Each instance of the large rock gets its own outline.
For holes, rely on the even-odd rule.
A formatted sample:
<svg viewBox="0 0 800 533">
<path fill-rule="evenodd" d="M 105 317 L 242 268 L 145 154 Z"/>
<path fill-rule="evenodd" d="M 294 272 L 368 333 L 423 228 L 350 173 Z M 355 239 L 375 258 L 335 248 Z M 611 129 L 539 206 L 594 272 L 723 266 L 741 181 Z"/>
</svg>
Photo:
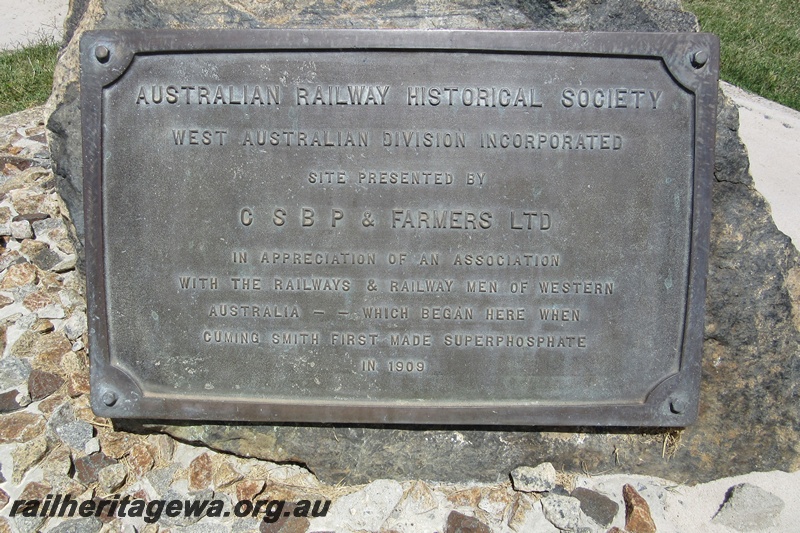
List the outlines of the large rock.
<svg viewBox="0 0 800 533">
<path fill-rule="evenodd" d="M 800 423 L 798 405 L 800 297 L 800 263 L 790 240 L 775 228 L 764 200 L 753 188 L 746 153 L 737 135 L 738 113 L 729 100 L 721 100 L 718 115 L 716 179 L 713 185 L 713 211 L 700 415 L 696 424 L 682 432 L 635 429 L 473 428 L 450 428 L 296 425 L 212 425 L 123 423 L 137 431 L 164 431 L 179 439 L 244 456 L 306 465 L 324 481 L 361 483 L 384 477 L 453 481 L 505 479 L 516 466 L 551 462 L 560 469 L 641 473 L 690 483 L 757 470 L 794 470 L 800 467 Z M 50 120 L 51 146 L 62 195 L 71 210 L 79 236 L 83 236 L 78 90 L 77 40 L 82 31 L 93 28 L 356 27 L 543 29 L 558 30 L 695 31 L 696 18 L 682 11 L 676 0 L 482 1 L 437 2 L 405 0 L 378 0 L 367 3 L 333 3 L 320 0 L 272 2 L 249 0 L 221 3 L 204 0 L 187 4 L 177 0 L 88 0 L 74 3 L 68 33 L 72 38 L 58 68 Z"/>
<path fill-rule="evenodd" d="M 81 34 L 89 29 L 150 28 L 194 29 L 200 28 L 379 28 L 466 29 L 512 29 L 586 31 L 694 31 L 697 25 L 695 16 L 682 11 L 678 0 L 582 0 L 570 2 L 539 0 L 503 0 L 488 2 L 481 0 L 436 1 L 424 0 L 378 0 L 370 2 L 331 2 L 323 0 L 268 2 L 245 0 L 230 2 L 203 0 L 188 3 L 181 0 L 72 0 L 66 34 L 69 39 L 55 73 L 54 92 L 49 105 L 55 109 L 48 122 L 50 145 L 60 192 L 70 210 L 79 239 L 83 240 L 84 230 L 82 200 L 78 42 Z"/>
</svg>

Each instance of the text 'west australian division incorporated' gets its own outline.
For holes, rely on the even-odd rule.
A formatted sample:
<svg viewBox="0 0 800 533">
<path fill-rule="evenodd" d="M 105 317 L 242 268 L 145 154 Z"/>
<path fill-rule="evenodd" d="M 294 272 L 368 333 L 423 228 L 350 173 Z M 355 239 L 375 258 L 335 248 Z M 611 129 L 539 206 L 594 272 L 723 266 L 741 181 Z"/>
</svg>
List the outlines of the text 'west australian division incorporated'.
<svg viewBox="0 0 800 533">
<path fill-rule="evenodd" d="M 248 50 L 134 54 L 120 76 L 102 89 L 103 151 L 102 211 L 109 360 L 147 394 L 157 397 L 194 397 L 267 404 L 302 403 L 367 407 L 454 406 L 642 405 L 661 383 L 680 372 L 686 326 L 695 202 L 695 131 L 697 98 L 657 54 L 617 55 L 609 50 L 531 54 L 491 49 L 455 52 L 439 49 Z M 398 420 L 423 420 L 424 416 L 400 415 Z"/>
</svg>

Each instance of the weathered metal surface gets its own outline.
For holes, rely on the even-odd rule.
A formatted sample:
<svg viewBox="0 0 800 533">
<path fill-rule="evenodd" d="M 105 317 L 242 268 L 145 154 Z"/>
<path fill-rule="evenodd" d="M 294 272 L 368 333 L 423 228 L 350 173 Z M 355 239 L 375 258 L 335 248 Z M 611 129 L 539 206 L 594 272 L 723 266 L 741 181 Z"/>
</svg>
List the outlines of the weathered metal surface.
<svg viewBox="0 0 800 533">
<path fill-rule="evenodd" d="M 82 99 L 93 409 L 110 417 L 375 423 L 682 426 L 696 418 L 708 234 L 718 56 L 717 39 L 705 34 L 567 34 L 519 32 L 269 31 L 89 32 L 82 40 Z"/>
</svg>

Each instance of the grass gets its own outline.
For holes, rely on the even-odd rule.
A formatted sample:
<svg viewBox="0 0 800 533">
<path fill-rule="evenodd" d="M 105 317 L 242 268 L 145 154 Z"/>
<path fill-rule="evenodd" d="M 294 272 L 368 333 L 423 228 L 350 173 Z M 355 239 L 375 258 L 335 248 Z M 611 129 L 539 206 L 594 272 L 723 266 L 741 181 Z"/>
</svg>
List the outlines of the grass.
<svg viewBox="0 0 800 533">
<path fill-rule="evenodd" d="M 31 46 L 11 51 L 0 51 L 0 117 L 44 103 L 49 96 L 52 89 L 53 73 L 59 49 L 59 45 L 51 40 L 45 40 Z"/>
<path fill-rule="evenodd" d="M 683 0 L 684 7 L 698 16 L 703 31 L 717 34 L 721 41 L 721 79 L 792 108 L 800 110 L 800 0 Z"/>
<path fill-rule="evenodd" d="M 721 76 L 724 80 L 787 106 L 800 110 L 800 0 L 683 0 L 684 6 L 698 16 L 703 30 L 717 34 L 722 43 Z M 0 116 L 43 103 L 49 95 L 52 83 L 52 76 L 59 46 L 51 41 L 44 41 L 33 46 L 10 52 L 0 52 Z"/>
</svg>

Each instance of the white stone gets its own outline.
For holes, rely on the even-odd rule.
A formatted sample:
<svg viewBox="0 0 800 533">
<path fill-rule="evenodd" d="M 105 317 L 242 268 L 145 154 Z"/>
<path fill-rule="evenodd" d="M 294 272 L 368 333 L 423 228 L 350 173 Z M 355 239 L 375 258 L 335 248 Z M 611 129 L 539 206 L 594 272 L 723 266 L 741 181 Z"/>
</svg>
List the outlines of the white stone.
<svg viewBox="0 0 800 533">
<path fill-rule="evenodd" d="M 74 308 L 81 309 L 85 309 L 85 301 L 84 297 L 73 290 L 69 289 L 64 289 L 59 292 L 59 297 L 63 306 L 70 309 Z M 65 285 L 72 279 L 76 271 L 72 271 L 63 275 Z"/>
<path fill-rule="evenodd" d="M 726 500 L 711 521 L 716 524 L 720 524 L 742 532 L 766 530 L 777 525 L 780 516 L 785 506 L 783 500 L 771 493 L 757 486 L 747 483 L 743 483 L 730 488 L 726 496 Z"/>
<path fill-rule="evenodd" d="M 508 517 L 508 526 L 510 530 L 520 533 L 560 533 L 561 531 L 545 518 L 540 501 L 536 501 L 533 505 L 529 505 L 522 508 L 518 508 L 515 514 Z"/>
<path fill-rule="evenodd" d="M 551 494 L 541 500 L 542 508 L 546 519 L 559 529 L 567 531 L 571 531 L 577 528 L 580 516 L 580 501 L 574 497 L 555 495 Z"/>
<path fill-rule="evenodd" d="M 36 315 L 40 318 L 53 319 L 63 319 L 66 315 L 64 309 L 60 305 L 56 304 L 50 304 L 41 309 L 37 311 Z"/>
<path fill-rule="evenodd" d="M 21 359 L 14 357 L 8 357 L 0 359 L 0 390 L 10 389 L 26 382 L 31 372 L 32 368 L 30 362 L 26 359 Z"/>
<path fill-rule="evenodd" d="M 74 341 L 81 337 L 87 331 L 87 315 L 82 311 L 76 311 L 64 322 L 64 332 L 70 341 Z"/>
<path fill-rule="evenodd" d="M 24 313 L 16 322 L 17 326 L 26 330 L 30 329 L 37 320 L 39 315 L 36 313 Z"/>
<path fill-rule="evenodd" d="M 100 443 L 98 438 L 95 437 L 88 440 L 85 445 L 84 449 L 85 455 L 90 455 L 99 451 L 100 451 Z"/>
<path fill-rule="evenodd" d="M 446 498 L 442 492 L 432 490 L 425 482 L 415 480 L 405 492 L 403 497 L 391 513 L 389 517 L 381 528 L 390 531 L 396 531 L 402 533 L 415 533 L 421 531 L 440 531 L 442 526 L 446 521 L 450 509 L 444 506 Z"/>
<path fill-rule="evenodd" d="M 547 462 L 534 467 L 522 466 L 512 471 L 511 476 L 514 490 L 525 492 L 546 492 L 551 490 L 555 487 L 556 475 L 555 469 L 551 463 Z"/>
<path fill-rule="evenodd" d="M 77 258 L 75 254 L 70 254 L 58 263 L 53 266 L 51 270 L 57 273 L 61 273 L 73 270 L 76 268 Z"/>
<path fill-rule="evenodd" d="M 10 325 L 9 330 L 13 328 L 24 332 L 27 328 L 23 329 L 18 327 L 16 324 L 17 320 L 24 315 L 31 312 L 19 301 L 18 301 L 0 309 L 0 320 Z M 12 346 L 16 339 L 10 339 L 7 332 L 6 339 L 6 343 L 7 347 Z"/>
<path fill-rule="evenodd" d="M 367 485 L 359 491 L 339 498 L 333 502 L 326 516 L 312 519 L 309 531 L 334 531 L 339 532 L 378 531 L 403 496 L 403 490 L 401 484 L 394 480 L 377 480 Z"/>
<path fill-rule="evenodd" d="M 13 238 L 21 240 L 24 239 L 30 239 L 34 237 L 33 231 L 29 221 L 25 220 L 18 220 L 20 221 L 11 222 L 11 234 Z"/>
</svg>

